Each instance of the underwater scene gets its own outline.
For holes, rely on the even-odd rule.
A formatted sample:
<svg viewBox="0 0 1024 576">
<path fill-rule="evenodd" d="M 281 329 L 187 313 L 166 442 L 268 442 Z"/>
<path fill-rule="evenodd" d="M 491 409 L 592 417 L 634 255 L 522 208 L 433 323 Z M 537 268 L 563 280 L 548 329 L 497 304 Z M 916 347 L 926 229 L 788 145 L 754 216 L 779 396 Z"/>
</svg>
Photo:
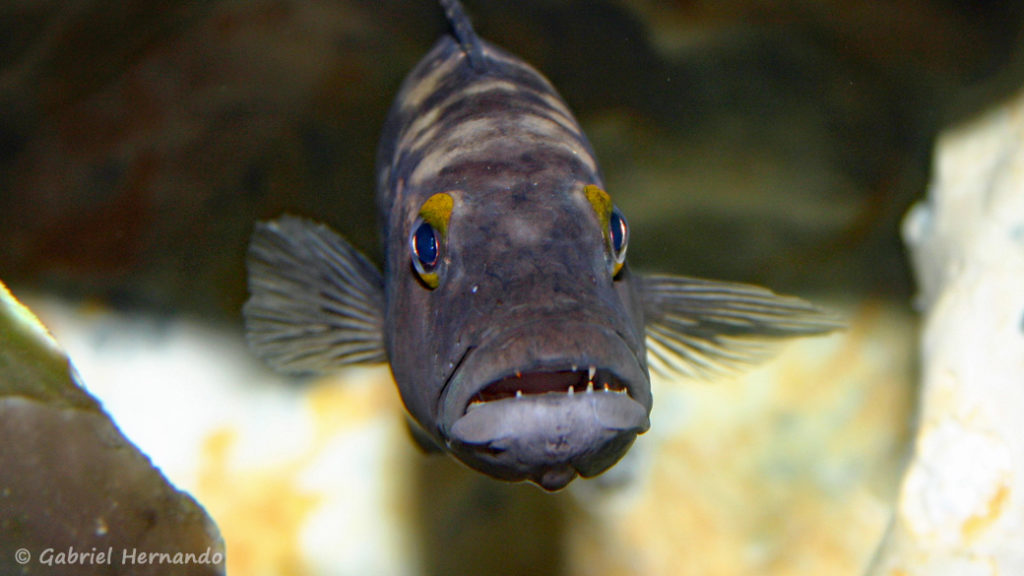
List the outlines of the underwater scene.
<svg viewBox="0 0 1024 576">
<path fill-rule="evenodd" d="M 736 576 L 1024 574 L 1024 210 L 1024 5 L 937 0 L 854 2 L 475 0 L 123 2 L 0 2 L 0 302 L 0 574 Z"/>
</svg>

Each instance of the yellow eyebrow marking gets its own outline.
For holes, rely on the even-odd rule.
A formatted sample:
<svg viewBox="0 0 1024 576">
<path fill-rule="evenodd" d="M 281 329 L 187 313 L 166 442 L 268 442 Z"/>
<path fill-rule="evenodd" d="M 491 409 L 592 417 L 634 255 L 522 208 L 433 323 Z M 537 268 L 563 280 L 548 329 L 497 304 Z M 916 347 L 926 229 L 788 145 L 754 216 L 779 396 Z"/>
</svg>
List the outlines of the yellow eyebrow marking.
<svg viewBox="0 0 1024 576">
<path fill-rule="evenodd" d="M 604 240 L 609 249 L 612 250 L 611 245 L 610 219 L 613 208 L 613 204 L 609 194 L 596 185 L 586 185 L 583 190 L 586 197 L 599 219 Z M 617 276 L 623 267 L 624 263 L 617 261 L 613 263 L 612 272 L 613 277 Z"/>
<path fill-rule="evenodd" d="M 440 237 L 439 253 L 443 254 L 446 243 L 448 228 L 454 205 L 453 197 L 447 193 L 437 193 L 428 198 L 421 207 L 418 216 L 436 230 Z M 423 272 L 417 269 L 421 280 L 431 289 L 437 288 L 441 282 L 438 270 L 430 272 Z"/>
<path fill-rule="evenodd" d="M 438 193 L 433 195 L 424 202 L 419 212 L 419 217 L 440 232 L 442 238 L 446 238 L 449 222 L 453 211 L 454 201 L 451 195 L 447 193 Z"/>
<path fill-rule="evenodd" d="M 586 185 L 583 190 L 586 197 L 599 219 L 606 242 L 610 239 L 609 232 L 609 225 L 612 208 L 612 202 L 610 197 L 606 192 L 596 185 Z"/>
</svg>

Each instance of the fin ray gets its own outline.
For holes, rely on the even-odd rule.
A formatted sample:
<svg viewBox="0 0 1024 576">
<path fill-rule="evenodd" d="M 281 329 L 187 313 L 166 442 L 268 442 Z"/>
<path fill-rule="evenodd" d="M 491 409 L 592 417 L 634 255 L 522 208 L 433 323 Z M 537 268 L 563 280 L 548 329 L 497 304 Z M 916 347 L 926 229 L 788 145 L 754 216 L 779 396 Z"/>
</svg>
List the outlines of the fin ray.
<svg viewBox="0 0 1024 576">
<path fill-rule="evenodd" d="M 689 277 L 664 275 L 640 275 L 638 285 L 643 302 L 649 357 L 652 369 L 663 374 L 678 374 L 699 378 L 708 378 L 758 362 L 771 355 L 773 342 L 784 338 L 824 334 L 844 326 L 834 315 L 798 297 L 779 295 L 765 288 L 747 284 L 715 281 Z"/>
<path fill-rule="evenodd" d="M 286 215 L 276 220 L 257 224 L 250 244 L 247 263 L 250 297 L 243 308 L 249 346 L 276 369 L 294 373 L 323 372 L 346 365 L 382 363 L 386 361 L 383 334 L 384 299 L 383 280 L 377 268 L 364 256 L 326 226 L 302 218 Z"/>
</svg>

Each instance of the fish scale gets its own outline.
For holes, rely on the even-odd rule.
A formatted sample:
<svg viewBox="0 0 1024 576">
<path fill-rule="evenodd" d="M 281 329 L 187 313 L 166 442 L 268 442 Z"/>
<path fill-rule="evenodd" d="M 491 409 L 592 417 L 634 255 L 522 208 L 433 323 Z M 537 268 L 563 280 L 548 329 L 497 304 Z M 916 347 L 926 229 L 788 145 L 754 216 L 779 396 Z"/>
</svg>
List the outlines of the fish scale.
<svg viewBox="0 0 1024 576">
<path fill-rule="evenodd" d="M 578 476 L 593 477 L 616 463 L 648 426 L 653 403 L 648 366 L 701 377 L 762 359 L 766 340 L 825 333 L 841 326 L 832 315 L 803 300 L 750 285 L 677 276 L 636 274 L 625 261 L 630 227 L 604 188 L 592 148 L 566 104 L 543 76 L 525 62 L 478 37 L 457 0 L 440 1 L 451 28 L 405 78 L 384 126 L 378 152 L 377 200 L 384 255 L 383 272 L 328 227 L 293 215 L 256 225 L 248 256 L 250 297 L 243 309 L 249 342 L 254 351 L 278 369 L 289 372 L 323 372 L 354 364 L 387 361 L 420 444 L 431 444 L 487 475 L 511 481 L 529 480 L 548 490 L 558 490 Z"/>
</svg>

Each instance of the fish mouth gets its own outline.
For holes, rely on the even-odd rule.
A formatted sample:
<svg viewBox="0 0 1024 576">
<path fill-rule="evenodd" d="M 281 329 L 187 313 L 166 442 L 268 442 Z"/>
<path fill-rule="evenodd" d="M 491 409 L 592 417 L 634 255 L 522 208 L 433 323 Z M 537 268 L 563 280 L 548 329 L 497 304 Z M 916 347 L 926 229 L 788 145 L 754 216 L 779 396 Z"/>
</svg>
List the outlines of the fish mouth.
<svg viewBox="0 0 1024 576">
<path fill-rule="evenodd" d="M 440 433 L 451 452 L 468 465 L 492 476 L 509 480 L 531 480 L 547 490 L 559 490 L 577 476 L 590 477 L 603 472 L 622 457 L 638 435 L 648 429 L 651 400 L 647 371 L 621 337 L 611 329 L 582 323 L 578 325 L 559 324 L 559 330 L 548 334 L 528 327 L 504 334 L 471 351 L 456 371 L 442 401 Z M 571 340 L 560 337 L 571 333 Z"/>
<path fill-rule="evenodd" d="M 487 402 L 491 402 L 508 398 L 521 398 L 525 395 L 546 394 L 563 394 L 572 398 L 577 392 L 586 393 L 602 392 L 629 395 L 629 387 L 610 371 L 605 369 L 598 370 L 596 366 L 589 366 L 585 371 L 574 366 L 567 370 L 552 371 L 518 372 L 491 383 L 474 395 L 466 409 L 467 413 Z"/>
</svg>

